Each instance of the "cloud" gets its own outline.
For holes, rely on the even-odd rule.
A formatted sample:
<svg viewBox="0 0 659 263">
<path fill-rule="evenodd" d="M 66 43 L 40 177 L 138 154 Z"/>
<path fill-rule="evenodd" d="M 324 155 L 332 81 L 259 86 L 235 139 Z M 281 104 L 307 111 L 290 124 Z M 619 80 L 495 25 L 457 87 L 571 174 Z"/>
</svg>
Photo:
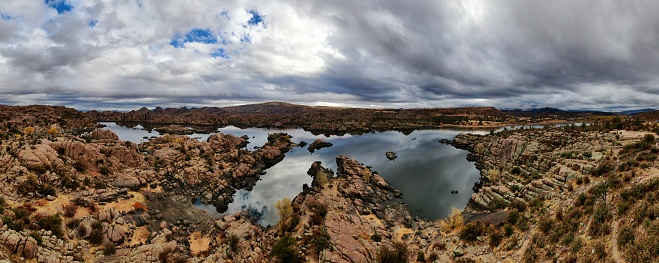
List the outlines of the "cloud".
<svg viewBox="0 0 659 263">
<path fill-rule="evenodd" d="M 614 109 L 655 107 L 659 94 L 659 51 L 656 47 L 659 37 L 659 4 L 648 0 L 628 3 L 615 1 L 569 1 L 533 2 L 514 0 L 492 2 L 484 0 L 403 2 L 390 0 L 336 1 L 281 0 L 277 1 L 198 1 L 37 0 L 31 1 L 11 1 L 0 6 L 0 104 L 60 104 L 85 108 L 126 108 L 146 106 L 218 106 L 275 100 L 314 105 L 334 105 L 368 107 L 446 107 L 457 106 L 544 107 Z"/>
</svg>

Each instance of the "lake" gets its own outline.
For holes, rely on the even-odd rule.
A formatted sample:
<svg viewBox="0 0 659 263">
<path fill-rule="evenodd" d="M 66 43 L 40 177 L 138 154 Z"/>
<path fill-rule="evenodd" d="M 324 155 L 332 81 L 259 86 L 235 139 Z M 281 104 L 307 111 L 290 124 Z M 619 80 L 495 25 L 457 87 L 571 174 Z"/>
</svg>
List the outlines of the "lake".
<svg viewBox="0 0 659 263">
<path fill-rule="evenodd" d="M 471 195 L 473 184 L 479 180 L 480 175 L 474 164 L 465 160 L 468 152 L 437 142 L 441 139 L 452 139 L 458 134 L 464 132 L 483 134 L 490 132 L 482 130 L 455 130 L 451 129 L 431 130 L 417 130 L 407 135 L 394 131 L 352 135 L 334 136 L 314 135 L 301 129 L 241 129 L 234 127 L 224 127 L 217 131 L 238 136 L 247 135 L 250 139 L 248 149 L 265 144 L 268 133 L 285 132 L 291 135 L 296 143 L 303 141 L 310 143 L 317 139 L 321 139 L 333 143 L 332 147 L 317 150 L 312 154 L 305 148 L 293 148 L 281 162 L 266 170 L 267 174 L 263 175 L 252 191 L 238 190 L 228 210 L 219 214 L 212 205 L 196 203 L 194 207 L 204 210 L 214 217 L 230 214 L 246 209 L 262 216 L 259 222 L 263 225 L 274 224 L 278 221 L 277 211 L 274 207 L 275 202 L 285 197 L 292 199 L 301 192 L 303 183 L 310 184 L 312 179 L 305 173 L 315 160 L 322 161 L 323 165 L 336 171 L 335 156 L 345 155 L 355 159 L 365 165 L 370 166 L 394 187 L 403 193 L 403 199 L 408 205 L 412 214 L 422 216 L 433 220 L 447 217 L 453 207 L 464 209 Z M 147 132 L 140 127 L 128 128 L 119 126 L 113 123 L 102 123 L 117 134 L 120 139 L 140 143 L 144 137 L 159 136 L 157 131 Z M 390 150 L 396 152 L 398 158 L 392 161 L 386 158 L 385 153 Z M 204 141 L 210 134 L 195 134 L 190 136 Z M 452 194 L 451 190 L 457 190 L 458 194 Z"/>
</svg>

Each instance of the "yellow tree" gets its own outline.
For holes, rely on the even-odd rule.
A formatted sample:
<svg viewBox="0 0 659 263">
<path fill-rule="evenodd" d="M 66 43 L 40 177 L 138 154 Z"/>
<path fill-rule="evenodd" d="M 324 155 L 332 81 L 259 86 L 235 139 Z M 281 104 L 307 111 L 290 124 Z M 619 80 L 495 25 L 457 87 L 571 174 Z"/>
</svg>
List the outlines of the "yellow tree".
<svg viewBox="0 0 659 263">
<path fill-rule="evenodd" d="M 290 198 L 286 197 L 282 199 L 277 201 L 275 206 L 278 211 L 279 216 L 281 221 L 288 219 L 291 216 L 293 212 L 292 202 Z"/>
<path fill-rule="evenodd" d="M 24 131 L 24 135 L 26 135 L 26 136 L 34 133 L 35 132 L 35 128 L 30 126 L 29 126 L 25 128 Z"/>
<path fill-rule="evenodd" d="M 59 132 L 57 128 L 55 126 L 51 126 L 51 127 L 47 132 L 52 135 L 53 134 L 57 134 Z"/>
</svg>

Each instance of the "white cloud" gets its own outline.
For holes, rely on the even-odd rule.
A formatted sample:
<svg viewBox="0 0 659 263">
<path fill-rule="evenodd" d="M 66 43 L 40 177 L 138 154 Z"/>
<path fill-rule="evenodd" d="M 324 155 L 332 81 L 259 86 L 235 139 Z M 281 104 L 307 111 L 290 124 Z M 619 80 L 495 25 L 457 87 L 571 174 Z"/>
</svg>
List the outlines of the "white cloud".
<svg viewBox="0 0 659 263">
<path fill-rule="evenodd" d="M 655 43 L 659 33 L 658 5 L 650 1 L 627 3 L 608 1 L 592 3 L 567 1 L 544 2 L 467 0 L 442 2 L 432 1 L 317 1 L 297 0 L 217 1 L 213 0 L 177 1 L 67 0 L 73 9 L 60 14 L 41 0 L 9 1 L 0 5 L 0 103 L 44 103 L 115 108 L 138 106 L 211 105 L 276 100 L 319 105 L 331 105 L 411 107 L 480 105 L 504 107 L 549 106 L 572 108 L 642 107 L 654 107 L 659 93 L 659 56 Z M 193 30 L 202 30 L 218 41 L 193 42 L 185 36 Z M 264 22 L 248 24 L 256 11 Z M 169 44 L 178 37 L 181 42 L 179 49 Z"/>
</svg>

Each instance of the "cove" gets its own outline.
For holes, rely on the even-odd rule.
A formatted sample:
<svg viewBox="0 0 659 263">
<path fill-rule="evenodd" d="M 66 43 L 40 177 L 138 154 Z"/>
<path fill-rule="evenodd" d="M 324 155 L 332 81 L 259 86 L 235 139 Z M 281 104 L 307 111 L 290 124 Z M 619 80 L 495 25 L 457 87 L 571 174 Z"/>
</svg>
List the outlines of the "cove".
<svg viewBox="0 0 659 263">
<path fill-rule="evenodd" d="M 275 224 L 278 220 L 277 212 L 274 206 L 275 202 L 286 197 L 292 199 L 302 191 L 302 184 L 311 184 L 311 177 L 305 174 L 314 161 L 321 161 L 323 165 L 336 171 L 335 156 L 343 155 L 353 158 L 376 171 L 396 189 L 400 190 L 413 215 L 426 217 L 433 220 L 447 217 L 453 207 L 464 208 L 473 192 L 471 188 L 480 179 L 480 174 L 473 164 L 466 160 L 467 151 L 457 149 L 449 145 L 438 143 L 440 139 L 452 139 L 458 134 L 464 132 L 483 134 L 490 132 L 485 130 L 464 130 L 452 129 L 430 130 L 418 130 L 405 134 L 395 131 L 337 136 L 315 135 L 301 129 L 270 129 L 225 127 L 218 130 L 223 133 L 249 137 L 248 150 L 262 145 L 266 142 L 268 133 L 285 132 L 292 136 L 295 143 L 303 141 L 310 143 L 318 138 L 331 143 L 332 147 L 320 149 L 311 154 L 306 148 L 297 147 L 289 151 L 281 162 L 268 169 L 251 191 L 238 190 L 226 212 L 218 213 L 213 205 L 196 202 L 195 207 L 206 211 L 212 216 L 217 217 L 245 210 L 260 217 L 259 223 L 263 225 Z M 145 137 L 160 136 L 158 132 L 148 132 L 139 127 L 127 128 L 111 123 L 102 123 L 117 134 L 120 139 L 140 143 Z M 388 151 L 394 151 L 398 157 L 394 160 L 388 160 L 384 154 Z M 210 134 L 194 134 L 190 137 L 206 140 Z M 457 194 L 451 192 L 457 190 Z"/>
</svg>

